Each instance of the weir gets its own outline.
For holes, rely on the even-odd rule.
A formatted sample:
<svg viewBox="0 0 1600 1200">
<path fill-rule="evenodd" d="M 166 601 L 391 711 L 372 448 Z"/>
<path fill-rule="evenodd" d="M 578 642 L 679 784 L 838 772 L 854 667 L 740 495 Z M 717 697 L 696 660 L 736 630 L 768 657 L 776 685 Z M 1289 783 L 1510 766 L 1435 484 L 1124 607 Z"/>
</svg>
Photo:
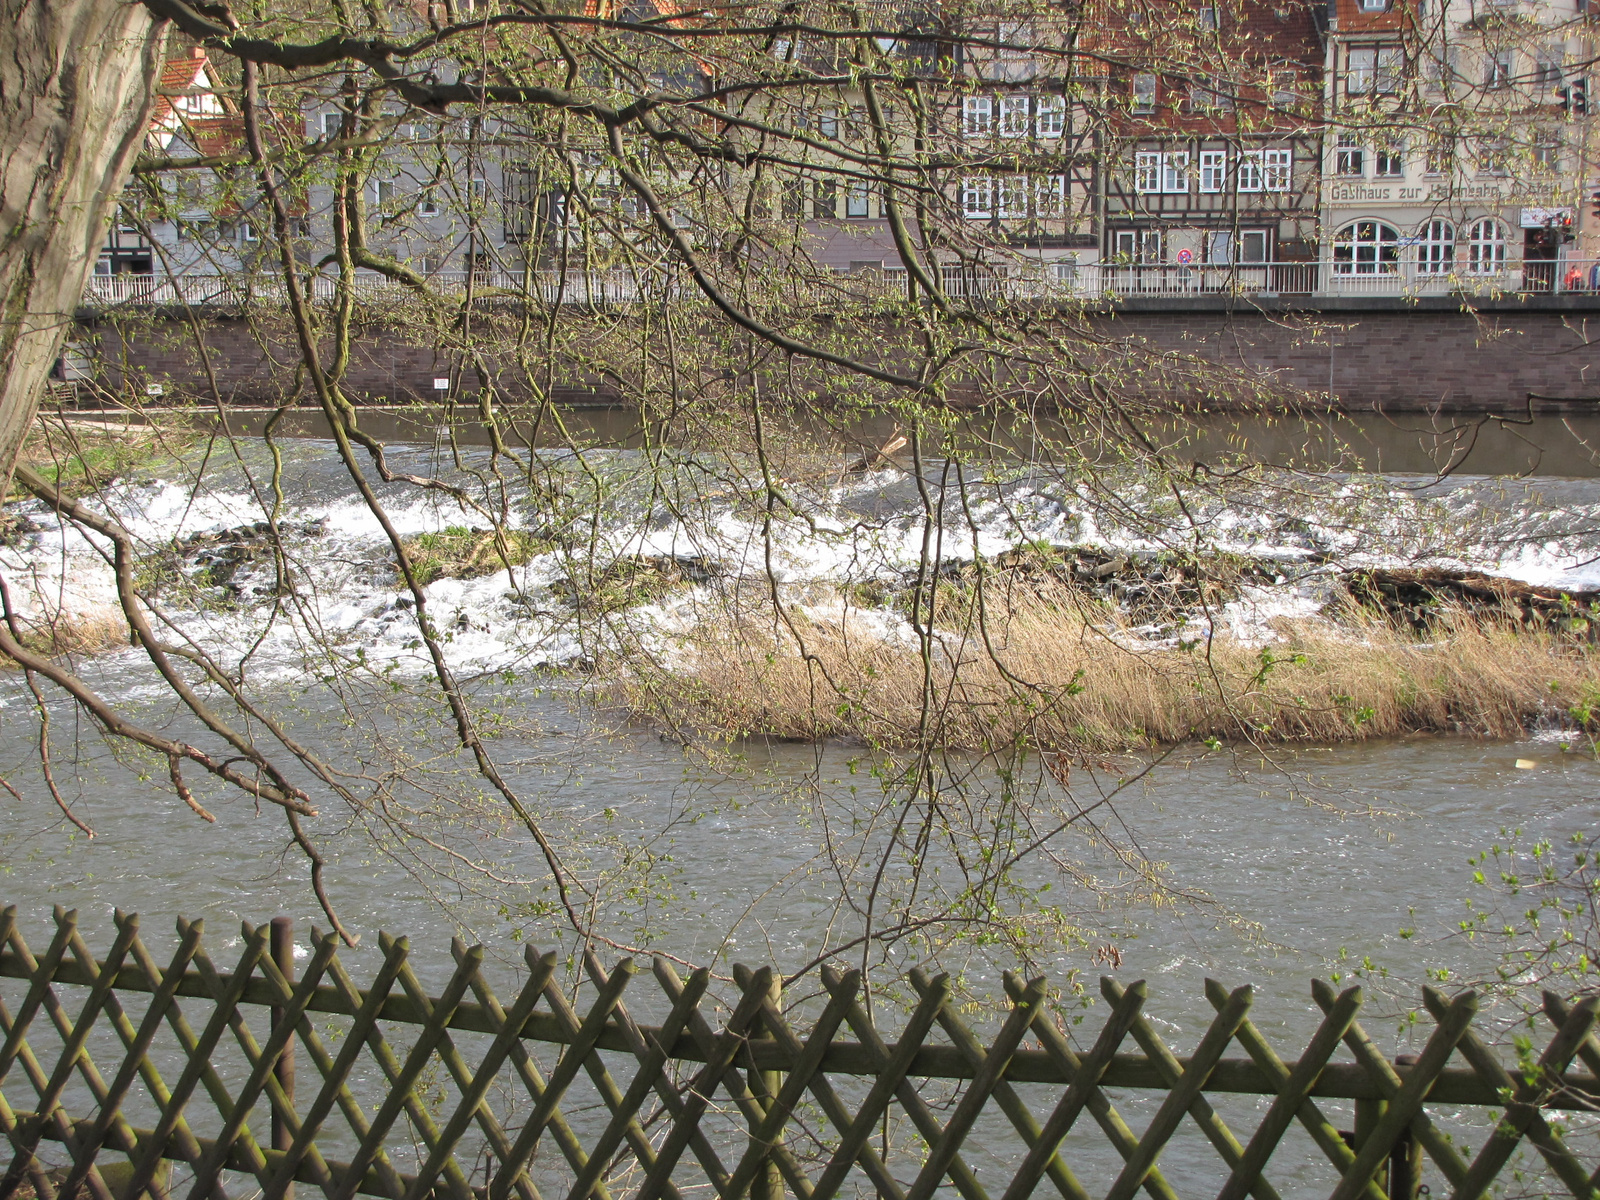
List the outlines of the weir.
<svg viewBox="0 0 1600 1200">
<path fill-rule="evenodd" d="M 645 976 L 631 959 L 606 968 L 591 948 L 581 956 L 587 983 L 580 994 L 558 979 L 558 954 L 530 949 L 509 1005 L 490 986 L 484 948 L 455 943 L 446 983 L 424 987 L 404 939 L 380 937 L 382 960 L 363 988 L 344 966 L 337 937 L 314 933 L 297 979 L 284 924 L 245 926 L 232 969 L 210 957 L 200 922 L 179 921 L 177 951 L 162 965 L 142 940 L 138 917 L 117 913 L 111 948 L 97 958 L 71 913 L 58 908 L 49 945 L 29 947 L 10 907 L 0 913 L 0 992 L 0 1124 L 13 1152 L 3 1193 L 26 1183 L 43 1200 L 84 1193 L 105 1200 L 172 1195 L 168 1163 L 188 1168 L 190 1197 L 285 1196 L 297 1181 L 341 1200 L 360 1194 L 398 1199 L 676 1198 L 712 1189 L 721 1200 L 873 1194 L 898 1200 L 1017 1200 L 1037 1194 L 1170 1200 L 1179 1194 L 1159 1161 L 1182 1127 L 1197 1128 L 1217 1158 L 1218 1197 L 1279 1197 L 1272 1170 L 1296 1128 L 1334 1170 L 1333 1199 L 1482 1195 L 1531 1146 L 1554 1188 L 1592 1198 L 1597 1184 L 1563 1139 L 1558 1113 L 1600 1103 L 1600 1045 L 1593 1034 L 1599 999 L 1545 995 L 1546 1041 L 1509 1066 L 1476 1027 L 1478 995 L 1422 991 L 1431 1025 L 1418 1055 L 1387 1057 L 1358 1023 L 1363 990 L 1311 983 L 1321 1021 L 1309 1043 L 1287 1059 L 1252 1020 L 1253 988 L 1205 984 L 1214 1017 L 1190 1056 L 1177 1056 L 1161 1037 L 1144 982 L 1100 981 L 1108 1015 L 1077 1040 L 1064 1033 L 1046 980 L 1006 974 L 1004 1002 L 988 1005 L 976 1030 L 951 978 L 912 971 L 900 981 L 912 1010 L 899 1019 L 879 1000 L 875 1016 L 860 972 L 827 966 L 784 980 L 772 969 L 735 967 L 731 981 L 698 969 L 685 978 L 660 957 Z M 1266 1108 L 1235 1130 L 1218 1108 L 1226 1095 L 1260 1096 Z M 1444 1127 L 1463 1109 L 1479 1110 L 1476 1152 Z M 71 1165 L 51 1172 L 40 1158 L 45 1141 L 63 1145 Z M 1354 1128 L 1341 1131 L 1330 1103 L 1354 1100 Z M 1122 1116 L 1132 1105 L 1152 1114 L 1141 1134 Z"/>
</svg>

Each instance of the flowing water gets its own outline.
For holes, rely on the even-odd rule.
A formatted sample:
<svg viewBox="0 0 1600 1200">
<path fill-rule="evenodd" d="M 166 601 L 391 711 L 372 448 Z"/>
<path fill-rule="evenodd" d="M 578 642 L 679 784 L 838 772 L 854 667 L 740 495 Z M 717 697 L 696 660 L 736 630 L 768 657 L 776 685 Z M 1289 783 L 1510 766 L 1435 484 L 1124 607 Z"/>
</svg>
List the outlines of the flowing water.
<svg viewBox="0 0 1600 1200">
<path fill-rule="evenodd" d="M 1427 969 L 1470 980 L 1494 971 L 1494 948 L 1458 935 L 1479 852 L 1512 836 L 1561 842 L 1595 827 L 1600 764 L 1556 713 L 1545 730 L 1517 744 L 1438 738 L 1293 749 L 1269 759 L 1234 748 L 1186 748 L 1119 793 L 1101 818 L 1116 843 L 1076 842 L 1070 855 L 1105 886 L 1101 895 L 1050 895 L 1083 937 L 1040 944 L 1036 966 L 1057 981 L 1147 978 L 1163 1035 L 1186 1052 L 1204 1029 L 1203 978 L 1258 985 L 1255 1020 L 1293 1058 L 1315 1024 L 1306 981 L 1314 974 L 1363 975 L 1377 985 L 1368 1027 L 1390 1045 Z M 654 865 L 608 926 L 623 940 L 697 960 L 772 962 L 793 971 L 836 936 L 838 883 L 818 849 L 818 799 L 844 806 L 863 778 L 858 747 L 749 743 L 717 768 L 685 746 L 593 713 L 556 668 L 582 667 L 589 643 L 560 612 L 562 560 L 542 553 L 517 574 L 434 582 L 428 593 L 453 665 L 507 722 L 495 750 L 525 794 L 600 846 L 646 848 Z M 198 789 L 217 821 L 194 819 L 148 761 L 114 756 L 66 706 L 52 706 L 54 767 L 65 798 L 98 836 L 76 834 L 41 797 L 34 708 L 20 678 L 0 679 L 0 771 L 28 800 L 10 801 L 0 847 L 0 900 L 19 906 L 27 935 L 42 940 L 50 904 L 78 908 L 96 946 L 108 942 L 112 908 L 138 911 L 158 947 L 176 915 L 208 918 L 215 953 L 236 941 L 237 922 L 290 913 L 305 929 L 318 922 L 303 861 L 288 848 L 282 821 L 238 798 Z M 1362 433 L 1386 461 L 1386 477 L 1313 479 L 1296 486 L 1302 509 L 1251 502 L 1202 513 L 1211 543 L 1280 564 L 1279 579 L 1218 617 L 1234 635 L 1270 639 L 1273 615 L 1317 612 L 1328 562 L 1442 562 L 1571 587 L 1600 584 L 1600 485 L 1580 422 L 1482 432 L 1463 473 L 1432 481 L 1423 428 Z M 350 724 L 351 701 L 326 682 L 327 642 L 365 671 L 409 685 L 422 675 L 422 653 L 375 521 L 358 501 L 325 441 L 286 442 L 285 512 L 309 599 L 301 614 L 269 625 L 270 563 L 232 563 L 225 602 L 173 611 L 182 634 L 249 669 L 293 731 L 333 746 L 374 729 L 402 743 L 418 726 L 404 702 Z M 583 469 L 607 479 L 613 517 L 592 533 L 601 556 L 650 555 L 716 565 L 715 576 L 768 572 L 819 610 L 818 583 L 904 576 L 920 547 L 916 480 L 892 465 L 827 481 L 807 519 L 781 522 L 770 554 L 759 513 L 732 501 L 669 514 L 639 490 L 636 450 L 597 450 Z M 409 934 L 424 983 L 436 987 L 449 972 L 448 937 L 464 930 L 487 940 L 503 977 L 515 975 L 516 936 L 554 940 L 534 883 L 544 870 L 534 845 L 515 830 L 474 823 L 461 832 L 482 871 L 458 885 L 334 813 L 324 837 L 333 903 L 364 943 L 348 955 L 358 976 L 376 961 L 375 930 Z M 214 446 L 143 473 L 118 491 L 111 506 L 132 532 L 153 541 L 211 534 L 260 520 L 265 450 L 247 438 L 236 460 Z M 948 542 L 992 553 L 1029 539 L 1147 549 L 1161 545 L 1161 525 L 1119 525 L 1072 488 L 1025 470 L 992 482 L 967 519 L 950 508 Z M 105 605 L 111 588 L 93 542 L 34 512 L 35 532 L 3 553 L 20 604 Z M 138 720 L 185 730 L 140 659 L 125 651 L 87 662 L 87 678 Z M 404 535 L 472 522 L 453 502 L 399 486 L 381 489 Z M 692 592 L 636 606 L 629 629 L 670 657 L 672 632 L 695 618 Z M 1158 908 L 1135 901 L 1130 851 L 1164 867 L 1177 893 Z M 1177 1184 L 1215 1173 L 1199 1143 L 1179 1142 L 1166 1160 Z M 1327 1180 L 1309 1156 L 1284 1163 L 1284 1194 L 1309 1194 Z M 393 465 L 418 473 L 449 466 L 440 446 L 397 446 Z M 1084 772 L 1079 790 L 1114 789 L 1131 764 L 1112 761 Z M 1022 886 L 1063 888 L 1062 875 L 1042 859 L 1021 868 Z M 1000 991 L 992 964 L 978 958 L 967 984 L 982 995 Z M 904 621 L 883 612 L 877 635 L 902 638 Z"/>
</svg>

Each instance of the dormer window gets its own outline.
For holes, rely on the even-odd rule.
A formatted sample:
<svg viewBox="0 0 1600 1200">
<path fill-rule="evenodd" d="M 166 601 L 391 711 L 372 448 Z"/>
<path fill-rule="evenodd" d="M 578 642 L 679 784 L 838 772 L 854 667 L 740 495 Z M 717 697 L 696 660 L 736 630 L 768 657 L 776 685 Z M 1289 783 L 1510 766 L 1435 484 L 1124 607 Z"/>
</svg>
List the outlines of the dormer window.
<svg viewBox="0 0 1600 1200">
<path fill-rule="evenodd" d="M 1358 0 L 1358 7 L 1362 13 L 1381 13 L 1388 12 L 1391 7 L 1392 0 Z"/>
</svg>

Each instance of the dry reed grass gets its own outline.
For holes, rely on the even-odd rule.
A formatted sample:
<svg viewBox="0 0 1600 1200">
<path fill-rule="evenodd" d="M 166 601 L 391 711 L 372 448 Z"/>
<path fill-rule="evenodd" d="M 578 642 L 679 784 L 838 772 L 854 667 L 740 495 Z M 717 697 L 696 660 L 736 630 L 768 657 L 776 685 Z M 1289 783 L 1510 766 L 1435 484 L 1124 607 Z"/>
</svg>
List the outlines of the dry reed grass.
<svg viewBox="0 0 1600 1200">
<path fill-rule="evenodd" d="M 946 748 L 979 750 L 1018 744 L 1059 752 L 1118 750 L 1197 739 L 1328 742 L 1432 732 L 1515 738 L 1542 721 L 1587 722 L 1590 709 L 1600 710 L 1600 653 L 1581 637 L 1458 612 L 1445 612 L 1427 638 L 1378 617 L 1346 613 L 1341 620 L 1277 621 L 1277 641 L 1261 647 L 1224 636 L 1188 649 L 1141 646 L 1107 607 L 1059 593 L 987 617 L 988 639 L 971 613 L 941 612 L 941 645 L 926 665 L 915 646 L 890 644 L 851 619 L 798 621 L 794 627 L 724 629 L 685 645 L 691 669 L 634 674 L 620 682 L 626 704 L 679 725 L 738 736 L 767 735 L 798 739 L 849 738 L 887 747 L 929 740 Z"/>
<path fill-rule="evenodd" d="M 125 616 L 118 607 L 97 605 L 81 611 L 57 611 L 45 614 L 25 613 L 17 615 L 22 644 L 30 650 L 51 656 L 88 655 L 124 648 L 129 644 L 130 631 Z"/>
</svg>

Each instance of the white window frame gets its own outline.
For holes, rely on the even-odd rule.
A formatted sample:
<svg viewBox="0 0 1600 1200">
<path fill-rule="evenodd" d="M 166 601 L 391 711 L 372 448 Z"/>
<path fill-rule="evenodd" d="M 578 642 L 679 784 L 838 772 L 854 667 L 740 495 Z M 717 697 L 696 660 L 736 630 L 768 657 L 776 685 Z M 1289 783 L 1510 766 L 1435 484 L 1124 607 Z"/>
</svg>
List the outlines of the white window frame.
<svg viewBox="0 0 1600 1200">
<path fill-rule="evenodd" d="M 1418 235 L 1417 242 L 1418 251 L 1417 268 L 1419 275 L 1444 275 L 1453 272 L 1456 241 L 1456 231 L 1451 222 L 1442 218 L 1434 218 L 1425 222 Z"/>
<path fill-rule="evenodd" d="M 1131 101 L 1130 108 L 1134 114 L 1149 114 L 1155 111 L 1158 103 L 1159 91 L 1158 77 L 1153 73 L 1140 73 L 1133 76 L 1130 95 Z"/>
<path fill-rule="evenodd" d="M 1236 255 L 1237 262 L 1242 265 L 1259 265 L 1270 261 L 1269 256 L 1270 238 L 1269 231 L 1265 229 L 1248 229 L 1239 231 L 1238 240 L 1238 251 Z M 1250 243 L 1259 239 L 1260 250 L 1258 254 L 1249 251 Z"/>
<path fill-rule="evenodd" d="M 1263 152 L 1258 150 L 1240 152 L 1236 178 L 1236 192 L 1243 194 L 1252 194 L 1264 191 L 1263 180 Z"/>
<path fill-rule="evenodd" d="M 391 180 L 374 181 L 373 190 L 375 203 L 380 206 L 392 202 L 395 194 L 395 183 Z"/>
<path fill-rule="evenodd" d="M 1161 189 L 1163 194 L 1188 194 L 1190 189 L 1188 172 L 1190 156 L 1188 152 L 1168 152 L 1162 157 Z"/>
<path fill-rule="evenodd" d="M 1353 178 L 1365 178 L 1365 148 L 1357 136 L 1349 134 L 1338 135 L 1335 147 L 1334 173 L 1339 176 Z"/>
<path fill-rule="evenodd" d="M 991 135 L 993 129 L 994 113 L 993 99 L 989 96 L 969 96 L 963 102 L 963 137 L 968 138 L 985 138 Z"/>
<path fill-rule="evenodd" d="M 1137 151 L 1134 157 L 1134 189 L 1137 194 L 1157 194 L 1161 193 L 1163 154 L 1159 152 Z"/>
<path fill-rule="evenodd" d="M 1001 175 L 996 179 L 995 194 L 995 214 L 999 219 L 1008 220 L 1026 219 L 1030 214 L 1030 181 L 1028 176 L 1020 174 Z"/>
<path fill-rule="evenodd" d="M 1333 242 L 1333 273 L 1337 276 L 1372 276 L 1397 274 L 1399 270 L 1399 236 L 1397 231 L 1385 221 L 1364 218 L 1350 223 L 1338 231 Z M 1362 236 L 1365 230 L 1370 230 L 1369 236 Z M 1341 251 L 1347 256 L 1340 259 Z"/>
<path fill-rule="evenodd" d="M 969 220 L 990 219 L 993 215 L 994 178 L 986 176 L 970 176 L 964 179 L 962 189 L 962 206 L 963 216 Z"/>
<path fill-rule="evenodd" d="M 999 137 L 1012 138 L 1028 136 L 1030 124 L 1030 96 L 1023 94 L 1015 94 L 1000 97 L 997 130 Z"/>
<path fill-rule="evenodd" d="M 1288 193 L 1293 187 L 1293 150 L 1288 148 L 1265 149 L 1262 153 L 1262 191 L 1269 193 Z"/>
<path fill-rule="evenodd" d="M 418 202 L 418 211 L 421 216 L 433 216 L 438 214 L 439 210 L 438 200 L 430 189 L 424 192 Z"/>
<path fill-rule="evenodd" d="M 1480 276 L 1497 275 L 1505 270 L 1508 250 L 1507 239 L 1504 225 L 1496 219 L 1487 217 L 1474 222 L 1468 233 L 1468 260 L 1466 266 L 1467 273 Z"/>
<path fill-rule="evenodd" d="M 1484 85 L 1486 90 L 1498 90 L 1510 87 L 1515 76 L 1515 52 L 1510 50 L 1493 50 L 1485 53 L 1485 76 Z"/>
<path fill-rule="evenodd" d="M 871 213 L 871 186 L 869 182 L 857 181 L 851 183 L 845 190 L 845 218 L 850 219 L 862 219 L 869 218 Z"/>
<path fill-rule="evenodd" d="M 1376 74 L 1377 47 L 1353 46 L 1348 49 L 1346 68 L 1346 93 L 1350 96 L 1365 96 L 1372 93 L 1374 87 Z"/>
<path fill-rule="evenodd" d="M 1060 95 L 1044 95 L 1037 98 L 1035 109 L 1035 121 L 1036 133 L 1039 138 L 1054 138 L 1062 136 L 1064 131 L 1066 108 L 1065 97 Z"/>
<path fill-rule="evenodd" d="M 1199 150 L 1198 159 L 1199 192 L 1205 194 L 1219 193 L 1225 190 L 1227 173 L 1227 150 Z"/>
<path fill-rule="evenodd" d="M 321 113 L 321 128 L 323 137 L 337 136 L 341 134 L 342 130 L 344 114 L 342 111 Z"/>
</svg>

